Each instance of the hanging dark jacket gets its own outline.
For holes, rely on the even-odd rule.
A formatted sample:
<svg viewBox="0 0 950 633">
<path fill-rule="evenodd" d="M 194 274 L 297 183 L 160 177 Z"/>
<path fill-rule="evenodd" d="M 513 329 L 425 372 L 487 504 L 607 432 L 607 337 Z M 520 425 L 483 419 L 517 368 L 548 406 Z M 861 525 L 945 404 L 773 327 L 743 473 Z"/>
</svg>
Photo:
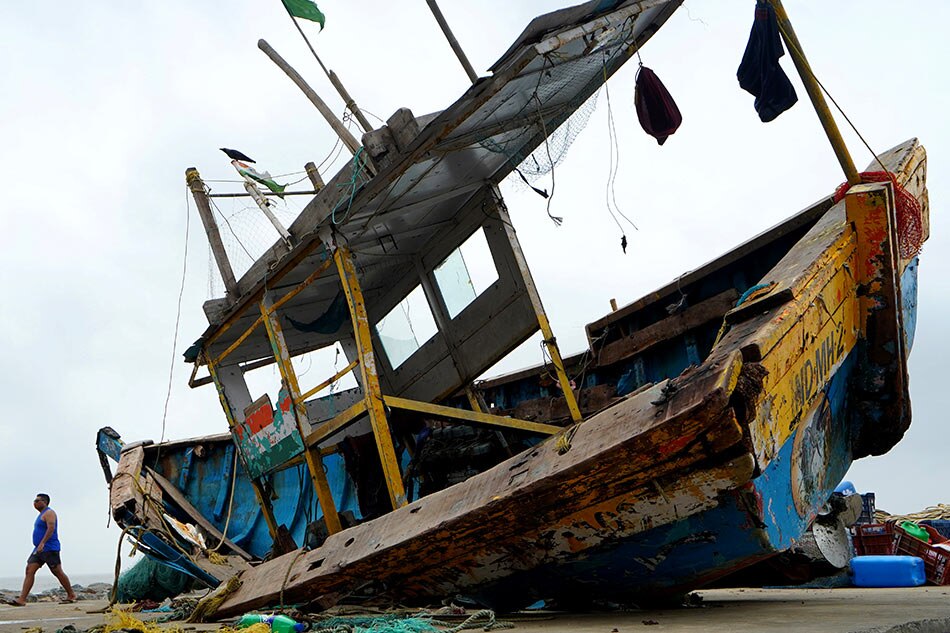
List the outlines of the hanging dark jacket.
<svg viewBox="0 0 950 633">
<path fill-rule="evenodd" d="M 763 123 L 771 121 L 798 102 L 794 87 L 779 64 L 779 59 L 785 54 L 776 16 L 773 7 L 767 2 L 758 1 L 755 11 L 755 17 L 747 46 L 737 72 L 740 87 L 756 96 L 754 107 Z"/>
</svg>

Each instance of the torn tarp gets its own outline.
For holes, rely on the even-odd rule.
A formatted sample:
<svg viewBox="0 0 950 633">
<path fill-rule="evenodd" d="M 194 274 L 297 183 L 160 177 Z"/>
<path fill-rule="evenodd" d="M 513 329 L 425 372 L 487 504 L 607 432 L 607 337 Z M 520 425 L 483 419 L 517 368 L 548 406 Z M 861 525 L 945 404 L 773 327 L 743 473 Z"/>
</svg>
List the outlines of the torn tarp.
<svg viewBox="0 0 950 633">
<path fill-rule="evenodd" d="M 763 122 L 770 122 L 797 102 L 797 96 L 794 88 L 779 64 L 779 60 L 784 54 L 778 23 L 773 7 L 767 2 L 760 0 L 755 8 L 755 17 L 749 40 L 737 73 L 740 86 L 755 96 L 754 108 Z"/>
<path fill-rule="evenodd" d="M 335 297 L 325 312 L 310 323 L 304 323 L 289 317 L 285 317 L 290 324 L 298 331 L 328 334 L 332 334 L 338 331 L 343 323 L 349 317 L 349 310 L 343 293 L 341 290 Z"/>
</svg>

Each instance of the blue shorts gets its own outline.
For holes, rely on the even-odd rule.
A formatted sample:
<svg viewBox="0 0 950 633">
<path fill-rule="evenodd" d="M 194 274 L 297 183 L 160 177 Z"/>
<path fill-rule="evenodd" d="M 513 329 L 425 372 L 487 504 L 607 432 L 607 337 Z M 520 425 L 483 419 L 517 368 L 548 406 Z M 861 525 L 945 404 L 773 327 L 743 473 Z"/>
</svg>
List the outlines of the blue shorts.
<svg viewBox="0 0 950 633">
<path fill-rule="evenodd" d="M 39 553 L 33 553 L 28 559 L 28 564 L 39 564 L 41 567 L 45 564 L 51 569 L 61 566 L 60 551 L 47 551 L 45 550 Z"/>
</svg>

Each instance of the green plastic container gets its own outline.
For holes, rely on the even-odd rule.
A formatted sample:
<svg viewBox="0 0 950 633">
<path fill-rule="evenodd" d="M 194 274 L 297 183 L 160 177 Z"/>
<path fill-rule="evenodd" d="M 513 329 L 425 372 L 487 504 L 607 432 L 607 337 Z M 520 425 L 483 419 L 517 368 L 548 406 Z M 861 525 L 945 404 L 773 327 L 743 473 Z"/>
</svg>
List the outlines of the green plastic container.
<svg viewBox="0 0 950 633">
<path fill-rule="evenodd" d="M 306 626 L 305 624 L 299 623 L 287 616 L 283 615 L 276 615 L 271 619 L 270 624 L 272 633 L 300 633 L 305 630 Z"/>
<path fill-rule="evenodd" d="M 927 530 L 910 521 L 903 521 L 897 525 L 910 535 L 926 543 L 930 543 L 930 536 Z"/>
<path fill-rule="evenodd" d="M 269 614 L 263 614 L 249 613 L 240 617 L 235 624 L 235 628 L 246 628 L 259 623 L 265 623 L 269 624 L 273 616 Z"/>
</svg>

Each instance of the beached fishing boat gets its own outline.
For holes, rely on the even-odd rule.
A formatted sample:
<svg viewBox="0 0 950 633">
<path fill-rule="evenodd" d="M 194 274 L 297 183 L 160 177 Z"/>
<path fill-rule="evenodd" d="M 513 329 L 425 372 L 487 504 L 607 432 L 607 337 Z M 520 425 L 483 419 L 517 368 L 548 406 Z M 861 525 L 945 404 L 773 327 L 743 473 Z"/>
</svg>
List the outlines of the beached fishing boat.
<svg viewBox="0 0 950 633">
<path fill-rule="evenodd" d="M 502 58 L 456 102 L 438 114 L 417 118 L 404 108 L 362 139 L 352 162 L 319 191 L 282 238 L 238 280 L 224 278 L 230 294 L 204 305 L 210 324 L 192 351 L 192 385 L 215 384 L 230 431 L 225 435 L 152 445 L 124 444 L 113 430 L 99 432 L 99 452 L 118 460 L 115 476 L 105 460 L 113 516 L 148 552 L 213 586 L 238 571 L 216 613 L 225 617 L 280 602 L 327 606 L 359 594 L 415 603 L 461 594 L 499 608 L 520 608 L 542 597 L 572 604 L 597 599 L 636 601 L 676 596 L 791 547 L 811 524 L 854 459 L 890 450 L 910 425 L 907 362 L 915 325 L 918 252 L 928 233 L 925 150 L 913 139 L 880 156 L 863 183 L 843 188 L 728 253 L 588 325 L 588 350 L 563 360 L 497 186 L 660 28 L 679 1 L 592 2 L 535 19 Z M 426 342 L 395 337 L 382 324 L 400 315 L 399 305 L 413 294 L 425 298 L 437 330 Z M 314 387 L 302 384 L 290 359 L 339 343 L 346 352 L 348 366 Z M 485 371 L 539 330 L 551 360 L 544 366 L 480 382 Z M 460 261 L 459 248 L 474 236 L 487 244 L 498 278 L 477 295 Z M 275 363 L 282 379 L 275 400 L 249 392 L 244 373 Z M 355 372 L 358 388 L 319 395 L 347 372 Z M 186 174 L 200 208 L 206 191 L 196 170 Z M 223 540 L 231 568 L 205 553 Z M 193 523 L 206 541 L 187 533 Z"/>
</svg>

